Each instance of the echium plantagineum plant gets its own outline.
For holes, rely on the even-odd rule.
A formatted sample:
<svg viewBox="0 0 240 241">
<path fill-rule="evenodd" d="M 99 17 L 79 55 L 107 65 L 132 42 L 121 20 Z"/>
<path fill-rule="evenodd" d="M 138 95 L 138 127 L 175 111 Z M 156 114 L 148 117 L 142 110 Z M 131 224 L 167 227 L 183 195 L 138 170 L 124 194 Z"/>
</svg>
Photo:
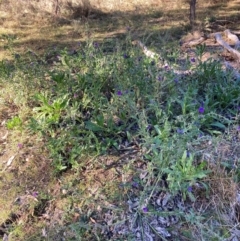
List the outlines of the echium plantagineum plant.
<svg viewBox="0 0 240 241">
<path fill-rule="evenodd" d="M 187 194 L 188 195 L 192 192 L 189 192 L 189 187 L 192 186 L 205 177 L 210 173 L 210 171 L 205 169 L 206 167 L 206 162 L 204 162 L 204 161 L 197 165 L 194 162 L 194 155 L 189 153 L 188 151 L 184 151 L 184 152 L 181 159 L 177 159 L 176 162 L 172 163 L 170 167 L 164 170 L 167 175 L 167 180 L 169 187 L 170 190 L 174 193 L 181 191 L 185 199 Z"/>
</svg>

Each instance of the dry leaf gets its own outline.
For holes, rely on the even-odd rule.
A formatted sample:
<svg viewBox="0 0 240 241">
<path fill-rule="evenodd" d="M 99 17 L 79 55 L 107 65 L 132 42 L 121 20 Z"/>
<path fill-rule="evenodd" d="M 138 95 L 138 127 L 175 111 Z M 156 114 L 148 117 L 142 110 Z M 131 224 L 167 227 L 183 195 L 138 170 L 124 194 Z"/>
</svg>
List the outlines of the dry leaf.
<svg viewBox="0 0 240 241">
<path fill-rule="evenodd" d="M 45 228 L 43 228 L 42 231 L 42 235 L 43 237 L 47 237 L 47 233 Z"/>
<path fill-rule="evenodd" d="M 4 234 L 2 241 L 8 241 L 9 239 L 8 240 L 8 235 L 6 234 Z"/>
<path fill-rule="evenodd" d="M 8 135 L 8 130 L 6 133 L 2 138 L 2 140 L 6 139 Z"/>
<path fill-rule="evenodd" d="M 13 159 L 14 161 L 15 155 L 11 157 L 10 157 L 8 161 L 7 162 L 6 166 L 9 167 L 12 163 Z"/>
</svg>

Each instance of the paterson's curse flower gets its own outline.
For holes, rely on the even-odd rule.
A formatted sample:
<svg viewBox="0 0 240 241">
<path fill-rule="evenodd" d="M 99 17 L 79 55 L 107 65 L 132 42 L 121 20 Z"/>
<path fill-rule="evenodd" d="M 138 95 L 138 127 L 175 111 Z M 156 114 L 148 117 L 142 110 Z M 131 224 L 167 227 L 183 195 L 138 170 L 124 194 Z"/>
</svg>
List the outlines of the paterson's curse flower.
<svg viewBox="0 0 240 241">
<path fill-rule="evenodd" d="M 121 90 L 118 90 L 117 93 L 118 96 L 122 96 L 123 95 Z"/>
<path fill-rule="evenodd" d="M 195 58 L 193 56 L 190 60 L 192 61 L 190 62 L 194 62 L 192 63 L 196 62 Z"/>
<path fill-rule="evenodd" d="M 128 54 L 124 53 L 123 55 L 124 59 L 128 59 L 130 56 Z"/>
<path fill-rule="evenodd" d="M 187 189 L 188 192 L 192 192 L 192 186 L 189 186 Z"/>
<path fill-rule="evenodd" d="M 204 107 L 205 106 L 200 106 L 198 110 L 200 114 L 203 114 L 205 110 Z"/>
<path fill-rule="evenodd" d="M 143 212 L 146 212 L 144 213 L 148 212 L 148 208 L 147 207 L 144 207 L 142 208 Z"/>
</svg>

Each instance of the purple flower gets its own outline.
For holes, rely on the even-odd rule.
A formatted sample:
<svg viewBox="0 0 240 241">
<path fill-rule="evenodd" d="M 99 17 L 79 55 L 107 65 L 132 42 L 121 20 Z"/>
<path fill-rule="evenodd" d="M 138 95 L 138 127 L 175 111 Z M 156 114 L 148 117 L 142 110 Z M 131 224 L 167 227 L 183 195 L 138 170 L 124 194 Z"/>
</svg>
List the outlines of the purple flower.
<svg viewBox="0 0 240 241">
<path fill-rule="evenodd" d="M 162 81 L 163 79 L 163 77 L 161 76 L 159 76 L 157 77 L 158 81 Z"/>
<path fill-rule="evenodd" d="M 130 56 L 128 54 L 124 53 L 123 57 L 125 58 L 123 59 L 128 59 Z"/>
<path fill-rule="evenodd" d="M 33 191 L 32 196 L 36 198 L 38 196 L 38 192 L 34 192 Z"/>
<path fill-rule="evenodd" d="M 148 212 L 148 208 L 147 207 L 144 207 L 142 208 L 143 212 L 146 212 L 144 213 Z"/>
<path fill-rule="evenodd" d="M 179 134 L 184 134 L 184 130 L 179 128 L 177 130 L 178 135 Z"/>
<path fill-rule="evenodd" d="M 196 61 L 194 57 L 193 57 L 189 60 L 193 63 L 197 62 Z"/>
<path fill-rule="evenodd" d="M 199 113 L 202 114 L 203 114 L 205 110 L 204 107 L 205 106 L 200 106 L 198 110 Z"/>
<path fill-rule="evenodd" d="M 175 78 L 174 81 L 176 84 L 179 83 L 179 79 L 177 78 Z"/>
<path fill-rule="evenodd" d="M 78 96 L 78 94 L 76 92 L 73 97 L 76 99 Z"/>
<path fill-rule="evenodd" d="M 169 70 L 169 66 L 167 64 L 164 66 L 165 70 Z"/>
<path fill-rule="evenodd" d="M 149 131 L 152 129 L 152 125 L 150 123 L 149 126 L 148 124 L 146 128 L 148 132 Z"/>
<path fill-rule="evenodd" d="M 122 96 L 123 95 L 121 90 L 118 90 L 117 93 L 118 96 Z"/>
<path fill-rule="evenodd" d="M 192 192 L 192 186 L 189 186 L 187 189 L 188 192 Z"/>
<path fill-rule="evenodd" d="M 153 129 L 153 125 L 149 124 L 146 126 L 146 131 L 151 132 Z"/>
<path fill-rule="evenodd" d="M 130 31 L 131 29 L 128 25 L 126 28 L 127 31 Z"/>
<path fill-rule="evenodd" d="M 191 157 L 190 156 L 190 152 L 188 150 L 187 152 L 187 158 Z"/>
<path fill-rule="evenodd" d="M 151 61 L 150 63 L 153 67 L 155 65 L 155 61 Z"/>
<path fill-rule="evenodd" d="M 95 49 L 99 48 L 99 44 L 96 42 L 93 43 L 94 48 L 97 48 Z"/>
<path fill-rule="evenodd" d="M 23 146 L 23 144 L 19 143 L 18 142 L 18 147 L 20 150 Z"/>
<path fill-rule="evenodd" d="M 137 188 L 139 187 L 139 184 L 138 183 L 134 181 L 133 183 L 132 181 L 132 187 Z"/>
<path fill-rule="evenodd" d="M 142 59 L 142 56 L 139 56 L 138 59 L 139 63 Z"/>
<path fill-rule="evenodd" d="M 237 129 L 237 131 L 240 131 L 240 126 L 238 126 Z"/>
</svg>

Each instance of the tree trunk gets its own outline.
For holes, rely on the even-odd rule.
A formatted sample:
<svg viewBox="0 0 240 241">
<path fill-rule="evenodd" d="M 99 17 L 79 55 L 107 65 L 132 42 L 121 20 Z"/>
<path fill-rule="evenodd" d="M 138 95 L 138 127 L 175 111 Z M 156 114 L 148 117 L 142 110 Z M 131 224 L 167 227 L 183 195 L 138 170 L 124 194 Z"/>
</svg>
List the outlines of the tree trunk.
<svg viewBox="0 0 240 241">
<path fill-rule="evenodd" d="M 195 21 L 196 17 L 196 4 L 197 0 L 190 0 L 189 5 L 190 3 L 190 24 L 193 25 Z"/>
<path fill-rule="evenodd" d="M 60 9 L 59 4 L 59 0 L 55 0 L 55 8 L 54 13 L 56 17 L 59 13 Z"/>
</svg>

